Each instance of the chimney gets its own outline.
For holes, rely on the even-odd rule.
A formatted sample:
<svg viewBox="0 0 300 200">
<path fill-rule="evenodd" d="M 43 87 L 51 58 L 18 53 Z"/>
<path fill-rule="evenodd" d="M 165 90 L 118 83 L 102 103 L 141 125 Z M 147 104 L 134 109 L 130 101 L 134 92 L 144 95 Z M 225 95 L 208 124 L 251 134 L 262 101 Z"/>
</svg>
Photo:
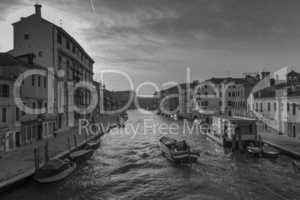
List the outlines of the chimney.
<svg viewBox="0 0 300 200">
<path fill-rule="evenodd" d="M 39 17 L 41 17 L 41 7 L 43 7 L 39 4 L 35 4 L 34 7 L 35 5 L 35 15 Z"/>
</svg>

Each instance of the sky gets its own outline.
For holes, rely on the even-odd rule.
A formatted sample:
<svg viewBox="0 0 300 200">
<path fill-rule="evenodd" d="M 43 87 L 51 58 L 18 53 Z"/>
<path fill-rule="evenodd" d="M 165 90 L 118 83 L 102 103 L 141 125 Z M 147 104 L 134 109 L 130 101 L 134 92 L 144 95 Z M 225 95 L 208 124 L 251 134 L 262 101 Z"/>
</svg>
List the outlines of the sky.
<svg viewBox="0 0 300 200">
<path fill-rule="evenodd" d="M 100 80 L 99 73 L 105 70 L 115 70 L 128 74 L 132 81 L 135 89 L 141 87 L 143 93 L 153 93 L 153 86 L 147 83 L 152 82 L 159 88 L 163 88 L 167 82 L 184 82 L 188 80 L 204 80 L 213 77 L 234 76 L 232 77 L 242 76 L 246 72 L 275 71 L 287 65 L 300 72 L 300 0 L 294 0 L 50 0 L 0 0 L 0 52 L 12 49 L 13 43 L 13 32 L 11 24 L 21 17 L 28 16 L 34 12 L 33 4 L 38 3 L 42 4 L 42 17 L 62 27 L 74 37 L 91 56 L 95 61 L 94 67 L 95 79 Z M 115 72 L 104 73 L 103 81 L 107 88 L 115 90 L 127 90 L 130 85 L 128 80 Z M 190 72 L 187 77 L 187 68 Z"/>
</svg>

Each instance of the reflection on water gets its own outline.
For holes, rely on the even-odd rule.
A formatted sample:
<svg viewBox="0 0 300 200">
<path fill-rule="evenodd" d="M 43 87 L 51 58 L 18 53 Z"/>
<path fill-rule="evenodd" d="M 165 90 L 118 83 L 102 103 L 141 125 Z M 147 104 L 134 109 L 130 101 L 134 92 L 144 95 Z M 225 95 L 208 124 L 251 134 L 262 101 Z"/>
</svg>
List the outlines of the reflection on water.
<svg viewBox="0 0 300 200">
<path fill-rule="evenodd" d="M 174 138 L 186 139 L 193 149 L 202 153 L 199 162 L 190 166 L 178 166 L 171 163 L 161 156 L 157 140 L 162 136 L 158 132 L 154 133 L 150 128 L 143 132 L 144 119 L 150 119 L 154 124 L 169 123 L 173 122 L 155 115 L 145 115 L 132 110 L 126 125 L 132 124 L 136 127 L 134 137 L 130 134 L 120 134 L 119 130 L 115 129 L 103 138 L 102 146 L 98 149 L 93 158 L 83 165 L 71 176 L 64 181 L 49 185 L 39 185 L 33 182 L 29 182 L 23 186 L 2 196 L 0 200 L 7 199 L 11 200 L 22 199 L 28 200 L 35 199 L 44 200 L 63 199 L 131 199 L 228 199 L 300 199 L 300 175 L 295 174 L 291 165 L 292 160 L 282 155 L 277 161 L 271 160 L 250 158 L 244 155 L 225 153 L 223 149 L 203 136 L 197 133 L 193 134 L 177 135 L 171 134 Z M 179 122 L 181 130 L 184 124 Z"/>
</svg>

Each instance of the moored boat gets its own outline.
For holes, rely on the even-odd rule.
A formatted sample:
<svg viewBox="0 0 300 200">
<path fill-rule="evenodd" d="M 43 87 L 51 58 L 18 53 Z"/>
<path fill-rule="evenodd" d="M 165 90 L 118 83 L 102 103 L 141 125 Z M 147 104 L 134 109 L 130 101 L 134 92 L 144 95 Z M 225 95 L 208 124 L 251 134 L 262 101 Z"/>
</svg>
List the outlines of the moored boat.
<svg viewBox="0 0 300 200">
<path fill-rule="evenodd" d="M 272 148 L 273 149 L 269 148 L 263 147 L 262 152 L 262 156 L 266 158 L 277 158 L 279 155 L 279 151 L 276 150 Z"/>
<path fill-rule="evenodd" d="M 91 157 L 93 155 L 94 151 L 95 150 L 79 150 L 75 151 L 71 153 L 70 154 L 69 156 L 71 160 L 76 162 L 77 163 L 81 163 L 85 161 Z"/>
<path fill-rule="evenodd" d="M 76 163 L 73 162 L 69 160 L 54 159 L 56 160 L 51 160 L 46 164 L 44 166 L 37 170 L 33 177 L 34 180 L 40 183 L 52 183 L 63 180 L 65 178 L 71 174 L 76 168 Z"/>
<path fill-rule="evenodd" d="M 260 156 L 262 152 L 262 149 L 260 147 L 256 146 L 248 146 L 247 149 L 247 151 L 250 155 L 255 156 Z"/>
<path fill-rule="evenodd" d="M 99 148 L 100 144 L 100 140 L 98 141 L 92 141 L 87 143 L 86 145 L 86 149 L 89 150 L 95 150 Z"/>
<path fill-rule="evenodd" d="M 300 162 L 298 161 L 293 161 L 292 165 L 293 163 L 293 167 L 296 172 L 300 172 Z"/>
<path fill-rule="evenodd" d="M 160 147 L 163 155 L 168 159 L 176 163 L 191 163 L 196 162 L 200 154 L 193 152 L 190 151 L 190 147 L 187 145 L 185 141 L 178 141 L 174 139 L 165 136 L 160 139 Z"/>
</svg>

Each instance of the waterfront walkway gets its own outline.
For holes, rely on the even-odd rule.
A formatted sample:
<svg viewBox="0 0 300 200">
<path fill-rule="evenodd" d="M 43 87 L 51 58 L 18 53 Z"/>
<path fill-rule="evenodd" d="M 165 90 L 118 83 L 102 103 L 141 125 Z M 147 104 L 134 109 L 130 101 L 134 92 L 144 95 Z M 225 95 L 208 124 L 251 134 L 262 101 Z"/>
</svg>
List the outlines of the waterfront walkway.
<svg viewBox="0 0 300 200">
<path fill-rule="evenodd" d="M 26 145 L 22 147 L 18 148 L 14 151 L 9 152 L 3 155 L 0 159 L 0 189 L 8 183 L 16 181 L 25 177 L 34 172 L 34 148 L 37 147 L 39 148 L 39 156 L 41 165 L 44 161 L 44 147 L 46 142 L 48 141 L 48 150 L 49 158 L 51 159 L 68 152 L 70 145 L 73 149 L 75 146 L 75 139 L 78 145 L 83 144 L 86 140 L 90 139 L 96 135 L 88 135 L 84 134 L 78 135 L 78 128 L 74 127 L 59 132 L 56 137 L 51 137 L 47 139 L 40 141 L 36 141 L 31 144 Z M 106 116 L 102 118 L 101 123 L 103 123 L 104 127 L 108 127 L 110 123 L 111 124 L 116 123 L 116 116 Z"/>
<path fill-rule="evenodd" d="M 265 143 L 267 143 L 279 149 L 285 153 L 286 153 L 296 158 L 299 158 L 300 160 L 300 140 L 295 138 L 291 138 L 287 136 L 281 135 L 279 135 L 275 133 L 264 132 L 260 132 L 260 134 L 262 137 Z"/>
</svg>

